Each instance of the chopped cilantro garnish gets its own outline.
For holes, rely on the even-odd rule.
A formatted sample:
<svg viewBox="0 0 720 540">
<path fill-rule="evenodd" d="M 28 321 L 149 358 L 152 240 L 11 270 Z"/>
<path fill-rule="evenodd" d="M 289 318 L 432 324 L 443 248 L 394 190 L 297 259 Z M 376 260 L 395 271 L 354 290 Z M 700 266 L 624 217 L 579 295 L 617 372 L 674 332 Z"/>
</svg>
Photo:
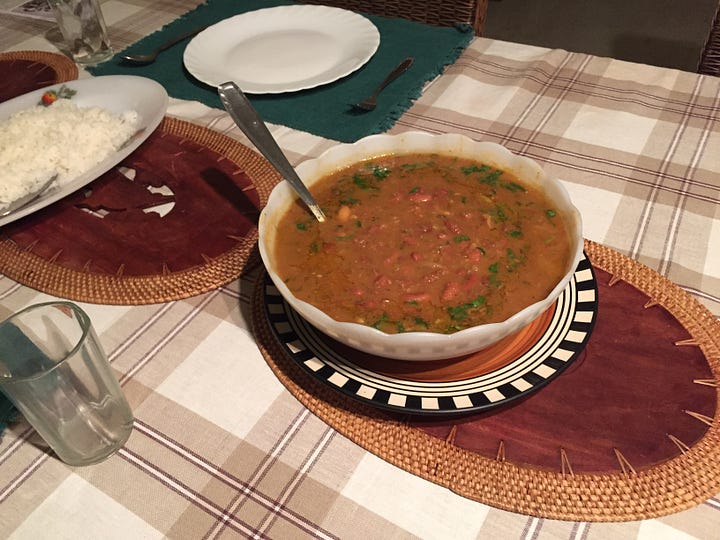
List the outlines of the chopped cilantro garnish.
<svg viewBox="0 0 720 540">
<path fill-rule="evenodd" d="M 296 228 L 303 231 L 308 230 L 307 224 L 303 222 L 297 222 L 296 224 Z"/>
<path fill-rule="evenodd" d="M 505 182 L 501 183 L 501 187 L 502 187 L 509 190 L 513 192 L 526 192 L 526 189 L 521 185 L 514 182 Z"/>
<path fill-rule="evenodd" d="M 489 185 L 493 186 L 497 186 L 499 177 L 503 174 L 503 171 L 499 169 L 495 169 L 495 170 L 487 174 L 479 180 L 481 181 L 479 182 Z"/>
<path fill-rule="evenodd" d="M 462 167 L 460 169 L 463 174 L 468 175 L 475 173 L 483 173 L 489 170 L 491 168 L 487 165 L 482 164 L 481 166 L 474 165 Z"/>
<path fill-rule="evenodd" d="M 426 163 L 409 163 L 403 164 L 402 163 L 401 168 L 406 171 L 412 171 L 423 168 L 427 167 L 431 167 L 434 166 L 434 162 L 428 162 Z"/>
<path fill-rule="evenodd" d="M 313 253 L 318 253 L 319 251 L 319 246 L 317 242 L 312 242 L 310 246 L 310 251 Z"/>
<path fill-rule="evenodd" d="M 507 233 L 507 234 L 512 237 L 515 238 L 519 238 L 522 236 L 522 232 L 519 230 L 512 230 Z"/>
<path fill-rule="evenodd" d="M 378 179 L 383 179 L 387 177 L 390 173 L 390 169 L 386 167 L 382 167 L 377 165 L 373 165 L 372 172 L 374 177 Z"/>
<path fill-rule="evenodd" d="M 503 205 L 497 204 L 490 212 L 493 219 L 497 222 L 504 222 L 508 220 L 508 218 L 505 212 Z"/>
<path fill-rule="evenodd" d="M 513 272 L 516 266 L 524 262 L 526 257 L 522 250 L 520 256 L 516 255 L 512 249 L 508 248 L 506 251 L 509 262 L 507 266 L 508 271 Z"/>
<path fill-rule="evenodd" d="M 469 310 L 477 308 L 481 306 L 485 303 L 485 297 L 481 295 L 475 299 L 469 302 L 456 306 L 448 308 L 448 312 L 452 320 L 459 321 L 464 320 L 468 315 Z"/>
<path fill-rule="evenodd" d="M 545 212 L 546 216 L 550 218 L 553 218 L 557 216 L 556 211 L 555 211 L 551 209 L 547 209 Z"/>
<path fill-rule="evenodd" d="M 355 174 L 352 179 L 354 184 L 361 189 L 365 190 L 370 189 L 378 189 L 377 186 L 373 185 L 370 180 L 364 176 L 359 174 Z"/>
<path fill-rule="evenodd" d="M 490 272 L 489 280 L 489 284 L 494 287 L 498 287 L 502 284 L 498 276 L 499 267 L 499 263 L 496 262 L 487 267 Z"/>
<path fill-rule="evenodd" d="M 385 323 L 388 322 L 388 317 L 387 313 L 383 313 L 383 314 L 376 322 L 371 325 L 376 329 L 380 329 L 380 326 Z"/>
<path fill-rule="evenodd" d="M 418 186 L 414 186 L 409 192 L 409 194 L 413 194 L 419 192 L 421 188 Z"/>
<path fill-rule="evenodd" d="M 359 199 L 351 198 L 345 198 L 347 199 L 342 199 L 338 202 L 342 205 L 352 206 L 359 203 L 360 201 Z"/>
<path fill-rule="evenodd" d="M 415 320 L 415 324 L 419 326 L 424 326 L 422 327 L 428 328 L 429 326 L 427 322 L 423 319 L 419 317 L 416 317 Z"/>
<path fill-rule="evenodd" d="M 466 241 L 470 241 L 470 237 L 467 235 L 458 235 L 454 237 L 454 242 L 457 243 L 463 242 Z"/>
</svg>

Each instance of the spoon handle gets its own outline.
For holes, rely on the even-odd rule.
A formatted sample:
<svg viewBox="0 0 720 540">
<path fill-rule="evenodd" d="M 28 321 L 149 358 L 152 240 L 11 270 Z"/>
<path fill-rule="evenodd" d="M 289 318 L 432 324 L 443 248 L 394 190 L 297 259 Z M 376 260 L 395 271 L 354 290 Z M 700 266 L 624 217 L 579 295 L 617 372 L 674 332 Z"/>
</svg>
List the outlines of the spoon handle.
<svg viewBox="0 0 720 540">
<path fill-rule="evenodd" d="M 56 179 L 58 175 L 54 174 L 38 187 L 31 192 L 1 208 L 0 206 L 0 218 L 6 217 L 17 210 L 25 206 L 43 194 Z"/>
<path fill-rule="evenodd" d="M 325 221 L 325 215 L 291 165 L 261 118 L 242 91 L 232 82 L 226 82 L 218 86 L 218 93 L 223 105 L 238 126 L 255 146 L 292 187 L 309 208 L 319 222 Z"/>
<path fill-rule="evenodd" d="M 165 50 L 187 38 L 195 35 L 206 29 L 210 25 L 205 25 L 198 28 L 193 29 L 177 36 L 164 43 L 156 48 L 156 52 L 160 52 Z"/>
</svg>

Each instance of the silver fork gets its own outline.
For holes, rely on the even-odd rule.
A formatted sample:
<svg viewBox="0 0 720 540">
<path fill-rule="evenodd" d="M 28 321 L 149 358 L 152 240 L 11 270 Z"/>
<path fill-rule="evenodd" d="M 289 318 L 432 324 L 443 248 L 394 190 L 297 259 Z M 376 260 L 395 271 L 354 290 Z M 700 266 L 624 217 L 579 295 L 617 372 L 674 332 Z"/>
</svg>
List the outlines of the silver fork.
<svg viewBox="0 0 720 540">
<path fill-rule="evenodd" d="M 377 105 L 377 98 L 381 91 L 403 73 L 412 65 L 414 60 L 411 56 L 404 60 L 383 80 L 369 97 L 353 105 L 354 108 L 363 111 L 371 111 L 375 109 Z"/>
<path fill-rule="evenodd" d="M 0 218 L 7 216 L 25 206 L 37 198 L 54 182 L 57 177 L 57 173 L 51 177 L 39 187 L 24 196 L 19 198 L 5 206 L 0 208 Z"/>
</svg>

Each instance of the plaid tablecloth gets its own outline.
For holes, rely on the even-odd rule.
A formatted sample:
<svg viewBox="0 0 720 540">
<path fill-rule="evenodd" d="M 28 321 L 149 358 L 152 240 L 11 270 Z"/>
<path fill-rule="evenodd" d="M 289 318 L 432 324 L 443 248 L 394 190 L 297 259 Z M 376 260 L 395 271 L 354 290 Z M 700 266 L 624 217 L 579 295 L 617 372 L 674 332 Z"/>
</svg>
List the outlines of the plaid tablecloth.
<svg viewBox="0 0 720 540">
<path fill-rule="evenodd" d="M 137 307 L 85 305 L 137 417 L 135 430 L 123 451 L 100 465 L 70 469 L 45 450 L 34 431 L 23 421 L 9 426 L 0 443 L 0 536 L 12 538 L 318 538 L 717 538 L 720 530 L 720 498 L 716 497 L 687 511 L 656 519 L 621 523 L 586 523 L 545 520 L 502 511 L 468 500 L 392 466 L 339 435 L 302 406 L 273 376 L 252 339 L 248 310 L 253 275 L 189 300 Z M 594 57 L 478 38 L 395 125 L 393 133 L 417 129 L 435 133 L 454 132 L 507 145 L 511 150 L 533 157 L 564 181 L 585 222 L 585 236 L 639 259 L 679 284 L 720 315 L 720 79 Z M 103 5 L 115 44 L 129 44 L 196 4 L 110 0 Z M 50 24 L 2 15 L 0 19 L 0 50 L 53 49 L 41 36 Z M 193 103 L 173 101 L 168 113 L 244 140 L 225 113 Z M 334 142 L 281 126 L 271 129 L 294 163 L 313 157 Z M 0 276 L 0 318 L 49 297 Z"/>
</svg>

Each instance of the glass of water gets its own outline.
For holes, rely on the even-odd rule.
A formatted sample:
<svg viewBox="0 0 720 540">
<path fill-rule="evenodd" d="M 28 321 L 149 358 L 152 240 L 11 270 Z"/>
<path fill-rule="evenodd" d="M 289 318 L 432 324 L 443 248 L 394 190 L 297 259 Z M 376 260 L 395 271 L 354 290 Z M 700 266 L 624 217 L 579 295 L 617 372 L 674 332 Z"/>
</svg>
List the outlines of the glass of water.
<svg viewBox="0 0 720 540">
<path fill-rule="evenodd" d="M 104 460 L 121 448 L 128 438 L 133 428 L 133 415 L 93 329 L 89 317 L 79 306 L 69 302 L 52 302 L 30 306 L 0 323 L 0 389 L 55 452 L 60 459 L 70 465 L 89 465 Z"/>
<path fill-rule="evenodd" d="M 64 46 L 75 62 L 85 65 L 93 65 L 109 59 L 113 54 L 113 50 L 108 39 L 106 25 L 98 0 L 47 0 L 52 8 L 64 41 Z"/>
</svg>

